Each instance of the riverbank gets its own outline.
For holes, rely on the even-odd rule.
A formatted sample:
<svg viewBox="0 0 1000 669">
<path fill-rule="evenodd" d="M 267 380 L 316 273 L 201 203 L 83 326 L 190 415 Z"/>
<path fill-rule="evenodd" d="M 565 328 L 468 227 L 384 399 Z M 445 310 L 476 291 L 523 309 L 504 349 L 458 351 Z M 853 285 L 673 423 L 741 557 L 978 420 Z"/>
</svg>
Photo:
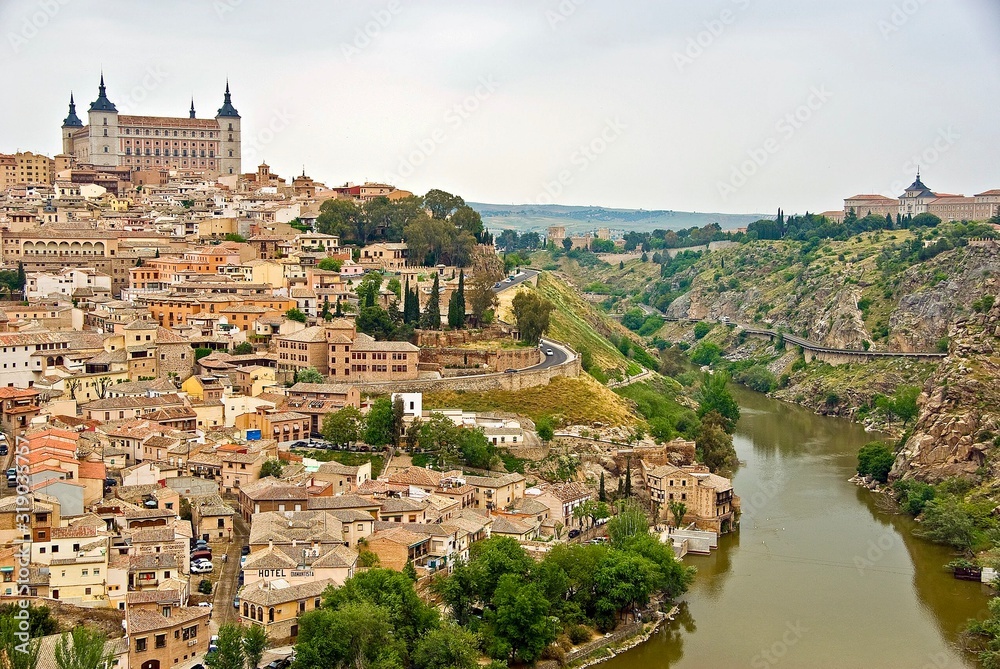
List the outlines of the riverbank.
<svg viewBox="0 0 1000 669">
<path fill-rule="evenodd" d="M 540 661 L 536 666 L 540 669 L 558 669 L 561 665 L 581 669 L 605 662 L 648 641 L 664 622 L 671 622 L 679 610 L 677 606 L 673 606 L 669 612 L 665 614 L 656 609 L 644 611 L 642 615 L 653 616 L 653 620 L 644 623 L 637 621 L 624 626 L 615 632 L 587 643 L 567 654 L 563 665 L 555 660 Z"/>
</svg>

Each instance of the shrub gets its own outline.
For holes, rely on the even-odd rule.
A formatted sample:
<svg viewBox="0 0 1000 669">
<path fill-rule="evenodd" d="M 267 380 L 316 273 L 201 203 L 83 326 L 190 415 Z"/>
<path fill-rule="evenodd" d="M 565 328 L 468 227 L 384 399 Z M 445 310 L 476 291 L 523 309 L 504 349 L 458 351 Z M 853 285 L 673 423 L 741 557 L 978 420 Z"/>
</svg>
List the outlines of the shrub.
<svg viewBox="0 0 1000 669">
<path fill-rule="evenodd" d="M 940 338 L 936 344 L 936 348 L 937 352 L 943 353 L 947 353 L 949 350 L 950 341 L 947 336 Z"/>
<path fill-rule="evenodd" d="M 718 361 L 722 355 L 722 348 L 715 343 L 702 341 L 691 351 L 691 358 L 693 362 L 699 365 L 710 365 Z"/>
<path fill-rule="evenodd" d="M 207 579 L 203 579 L 199 582 L 198 589 L 199 593 L 208 595 L 212 593 L 213 587 L 211 581 Z"/>
<path fill-rule="evenodd" d="M 592 636 L 590 629 L 583 625 L 574 625 L 569 631 L 569 637 L 573 644 L 577 645 L 588 642 Z"/>
<path fill-rule="evenodd" d="M 765 393 L 769 392 L 777 386 L 777 382 L 773 373 L 765 365 L 755 365 L 734 375 L 734 380 L 738 383 L 758 392 Z"/>
<path fill-rule="evenodd" d="M 857 472 L 864 476 L 870 476 L 879 482 L 886 482 L 896 454 L 885 444 L 877 441 L 866 444 L 859 450 Z"/>
<path fill-rule="evenodd" d="M 695 324 L 694 329 L 694 335 L 695 339 L 701 339 L 704 337 L 712 330 L 713 326 L 712 324 L 707 322 L 702 321 Z"/>
</svg>

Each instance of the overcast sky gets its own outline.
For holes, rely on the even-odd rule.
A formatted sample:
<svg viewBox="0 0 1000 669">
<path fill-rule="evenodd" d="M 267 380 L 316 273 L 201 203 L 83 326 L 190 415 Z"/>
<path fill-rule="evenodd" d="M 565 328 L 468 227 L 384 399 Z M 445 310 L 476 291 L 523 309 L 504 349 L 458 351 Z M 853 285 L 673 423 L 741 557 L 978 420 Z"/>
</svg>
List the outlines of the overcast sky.
<svg viewBox="0 0 1000 669">
<path fill-rule="evenodd" d="M 84 122 L 103 66 L 109 95 L 123 113 L 185 116 L 193 94 L 199 117 L 215 116 L 228 75 L 235 105 L 243 117 L 245 172 L 264 159 L 283 177 L 302 171 L 329 184 L 385 179 L 419 194 L 437 186 L 473 201 L 500 203 L 532 202 L 741 213 L 835 209 L 854 193 L 875 192 L 894 196 L 911 181 L 918 161 L 927 186 L 939 192 L 971 194 L 1000 186 L 1000 2 L 993 0 L 701 0 L 642 2 L 583 0 L 308 2 L 300 0 L 0 0 L 0 100 L 0 151 L 31 150 L 51 154 L 61 151 L 59 127 L 72 89 Z"/>
</svg>

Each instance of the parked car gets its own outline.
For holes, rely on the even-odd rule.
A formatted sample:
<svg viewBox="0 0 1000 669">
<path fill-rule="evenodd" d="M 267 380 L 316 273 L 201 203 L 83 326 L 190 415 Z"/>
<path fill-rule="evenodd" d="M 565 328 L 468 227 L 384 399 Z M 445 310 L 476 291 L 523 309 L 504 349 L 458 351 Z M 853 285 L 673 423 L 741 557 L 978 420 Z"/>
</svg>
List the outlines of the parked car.
<svg viewBox="0 0 1000 669">
<path fill-rule="evenodd" d="M 194 543 L 193 550 L 210 550 L 207 540 L 203 539 L 197 539 Z"/>
<path fill-rule="evenodd" d="M 307 442 L 303 441 L 299 441 L 293 442 L 290 447 L 293 448 L 304 448 L 308 446 Z"/>
<path fill-rule="evenodd" d="M 248 556 L 246 555 L 241 555 L 240 561 L 240 565 L 241 569 L 244 567 Z"/>
<path fill-rule="evenodd" d="M 250 545 L 246 545 L 241 548 L 241 556 L 245 556 L 250 554 Z"/>
<path fill-rule="evenodd" d="M 17 486 L 17 481 L 16 477 L 12 478 L 8 476 L 7 483 L 7 487 L 10 488 L 16 488 Z"/>
<path fill-rule="evenodd" d="M 581 533 L 582 532 L 578 529 L 574 529 L 570 531 L 568 535 L 570 539 L 572 539 L 578 537 Z"/>
<path fill-rule="evenodd" d="M 213 571 L 213 567 L 212 562 L 196 562 L 192 563 L 190 569 L 191 573 L 195 573 L 199 574 L 204 573 L 210 573 Z"/>
<path fill-rule="evenodd" d="M 211 550 L 205 549 L 196 550 L 191 553 L 190 557 L 192 561 L 204 560 L 211 561 L 212 557 L 212 553 Z"/>
<path fill-rule="evenodd" d="M 5 442 L 0 442 L 0 456 L 7 455 L 9 454 L 7 443 Z"/>
<path fill-rule="evenodd" d="M 237 597 L 234 597 L 233 602 L 233 606 L 235 609 L 239 609 L 240 603 L 238 595 Z"/>
<path fill-rule="evenodd" d="M 8 478 L 15 477 L 16 477 L 17 471 L 15 467 L 12 467 L 6 470 L 6 474 Z"/>
<path fill-rule="evenodd" d="M 209 602 L 201 602 L 197 604 L 199 605 L 197 606 L 202 607 L 213 608 L 213 604 Z"/>
<path fill-rule="evenodd" d="M 511 374 L 512 373 L 517 373 L 518 371 L 517 369 L 511 368 L 507 368 L 509 369 L 505 369 L 505 373 Z"/>
</svg>

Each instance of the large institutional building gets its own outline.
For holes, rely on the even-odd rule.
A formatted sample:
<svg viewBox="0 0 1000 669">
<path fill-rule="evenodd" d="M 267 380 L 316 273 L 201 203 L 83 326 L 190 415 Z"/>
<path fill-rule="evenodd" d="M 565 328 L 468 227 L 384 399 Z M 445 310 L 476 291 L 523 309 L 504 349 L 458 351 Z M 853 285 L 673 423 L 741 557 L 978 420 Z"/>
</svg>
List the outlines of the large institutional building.
<svg viewBox="0 0 1000 669">
<path fill-rule="evenodd" d="M 861 194 L 845 199 L 844 212 L 824 212 L 828 217 L 840 220 L 853 211 L 856 216 L 863 217 L 869 214 L 884 216 L 888 215 L 895 218 L 897 214 L 903 217 L 927 213 L 933 214 L 945 221 L 985 221 L 1000 213 L 1000 189 L 988 190 L 970 197 L 962 195 L 935 193 L 924 185 L 918 172 L 914 181 L 899 198 L 892 198 L 877 194 Z"/>
<path fill-rule="evenodd" d="M 136 170 L 163 168 L 181 171 L 212 173 L 219 175 L 239 175 L 241 171 L 240 115 L 232 103 L 227 81 L 223 104 L 213 119 L 196 119 L 193 99 L 188 117 L 161 117 L 122 115 L 108 97 L 102 73 L 97 98 L 89 107 L 87 126 L 78 117 L 74 100 L 71 93 L 68 114 L 62 125 L 63 153 L 73 156 L 78 164 L 117 167 L 123 166 Z"/>
</svg>

